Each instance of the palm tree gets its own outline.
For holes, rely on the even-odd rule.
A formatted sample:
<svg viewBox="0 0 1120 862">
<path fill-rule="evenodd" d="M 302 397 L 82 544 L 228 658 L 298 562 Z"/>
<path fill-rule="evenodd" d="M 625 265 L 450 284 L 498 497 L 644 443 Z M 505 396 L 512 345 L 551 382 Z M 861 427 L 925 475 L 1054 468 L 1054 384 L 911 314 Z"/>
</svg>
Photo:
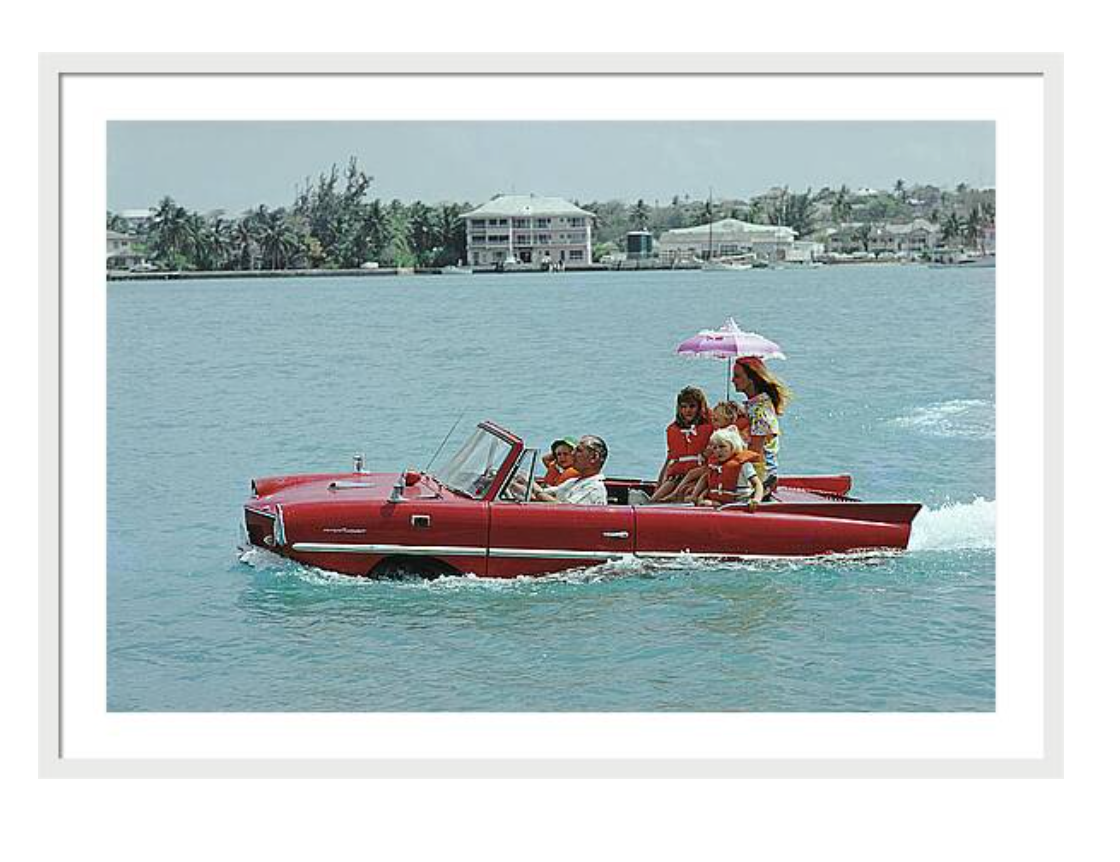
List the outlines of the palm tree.
<svg viewBox="0 0 1120 862">
<path fill-rule="evenodd" d="M 961 226 L 960 221 L 955 213 L 950 213 L 950 215 L 942 221 L 941 225 L 942 231 L 942 236 L 947 245 L 950 240 L 960 237 L 961 231 Z"/>
<path fill-rule="evenodd" d="M 231 221 L 219 217 L 214 222 L 211 229 L 215 268 L 222 269 L 228 269 L 231 261 L 234 244 L 234 226 Z"/>
<path fill-rule="evenodd" d="M 254 268 L 254 263 L 257 256 L 257 231 L 255 227 L 254 216 L 250 211 L 237 221 L 232 231 L 232 254 L 235 268 L 241 270 L 250 270 Z"/>
<path fill-rule="evenodd" d="M 407 219 L 409 244 L 415 253 L 418 261 L 421 265 L 430 264 L 433 248 L 437 244 L 438 228 L 432 209 L 420 201 L 416 201 L 407 208 Z"/>
<path fill-rule="evenodd" d="M 756 198 L 748 201 L 745 217 L 745 221 L 754 224 L 761 224 L 765 218 L 765 209 L 761 201 Z"/>
<path fill-rule="evenodd" d="M 190 265 L 193 269 L 208 271 L 214 269 L 214 246 L 212 234 L 210 227 L 204 218 L 196 213 L 192 213 L 186 217 L 185 228 L 187 239 L 187 257 Z"/>
<path fill-rule="evenodd" d="M 649 208 L 641 198 L 631 207 L 630 214 L 630 222 L 640 230 L 645 230 L 649 223 L 650 215 Z"/>
<path fill-rule="evenodd" d="M 460 216 L 465 209 L 458 204 L 444 204 L 439 207 L 437 215 L 437 226 L 438 242 L 442 250 L 440 263 L 452 264 L 464 259 L 466 251 L 466 224 Z"/>
<path fill-rule="evenodd" d="M 870 224 L 864 223 L 857 228 L 854 234 L 855 238 L 860 242 L 865 252 L 869 252 L 869 245 L 871 230 Z"/>
<path fill-rule="evenodd" d="M 276 270 L 288 268 L 289 261 L 300 249 L 299 239 L 292 223 L 282 207 L 275 210 L 265 212 L 261 222 L 260 243 L 266 269 Z M 265 209 L 262 205 L 261 210 Z"/>
<path fill-rule="evenodd" d="M 699 217 L 695 225 L 706 225 L 715 221 L 716 213 L 716 207 L 710 199 L 704 202 L 699 212 Z"/>
<path fill-rule="evenodd" d="M 154 260 L 162 264 L 176 268 L 181 266 L 191 240 L 190 233 L 187 222 L 188 214 L 185 209 L 177 205 L 170 196 L 165 196 L 160 202 L 152 220 L 153 224 L 151 245 Z"/>
<path fill-rule="evenodd" d="M 853 208 L 850 198 L 850 191 L 845 183 L 837 192 L 831 208 L 831 212 L 833 220 L 838 223 L 843 223 L 849 221 L 851 217 Z"/>
<path fill-rule="evenodd" d="M 896 181 L 894 188 L 894 193 L 899 200 L 903 200 L 905 193 L 905 183 L 901 178 Z"/>
<path fill-rule="evenodd" d="M 983 233 L 982 218 L 979 207 L 974 207 L 969 214 L 964 230 L 965 236 L 970 245 L 975 248 L 983 246 L 981 242 Z"/>
</svg>

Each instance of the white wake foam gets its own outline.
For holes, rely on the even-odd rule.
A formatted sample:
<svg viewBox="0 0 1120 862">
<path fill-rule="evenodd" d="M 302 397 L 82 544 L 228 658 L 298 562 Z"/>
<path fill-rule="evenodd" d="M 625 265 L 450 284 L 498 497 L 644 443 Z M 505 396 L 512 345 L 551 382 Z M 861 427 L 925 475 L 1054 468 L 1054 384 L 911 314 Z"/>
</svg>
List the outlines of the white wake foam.
<svg viewBox="0 0 1120 862">
<path fill-rule="evenodd" d="M 995 439 L 995 405 L 989 401 L 970 399 L 962 399 L 941 402 L 916 408 L 905 415 L 890 420 L 891 424 L 931 436 L 947 438 L 980 439 Z"/>
<path fill-rule="evenodd" d="M 953 503 L 934 509 L 923 508 L 913 522 L 909 550 L 941 550 L 994 549 L 996 537 L 996 501 L 978 497 L 970 503 Z"/>
<path fill-rule="evenodd" d="M 368 579 L 357 578 L 302 564 L 284 557 L 262 548 L 253 546 L 246 548 L 238 548 L 238 560 L 256 570 L 264 572 L 273 572 L 283 577 L 291 576 L 313 585 L 365 585 L 371 583 Z"/>
</svg>

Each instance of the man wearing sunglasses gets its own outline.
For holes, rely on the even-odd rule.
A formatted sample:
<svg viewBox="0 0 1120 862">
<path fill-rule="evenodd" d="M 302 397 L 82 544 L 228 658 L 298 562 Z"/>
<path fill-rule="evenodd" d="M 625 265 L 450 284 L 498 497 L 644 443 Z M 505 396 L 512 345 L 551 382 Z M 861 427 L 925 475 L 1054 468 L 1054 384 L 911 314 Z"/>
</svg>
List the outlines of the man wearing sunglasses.
<svg viewBox="0 0 1120 862">
<path fill-rule="evenodd" d="M 605 479 L 602 473 L 602 468 L 608 456 L 608 447 L 602 439 L 593 435 L 582 436 L 574 450 L 574 466 L 579 475 L 547 490 L 534 483 L 532 497 L 533 501 L 589 505 L 606 505 L 608 501 Z"/>
</svg>

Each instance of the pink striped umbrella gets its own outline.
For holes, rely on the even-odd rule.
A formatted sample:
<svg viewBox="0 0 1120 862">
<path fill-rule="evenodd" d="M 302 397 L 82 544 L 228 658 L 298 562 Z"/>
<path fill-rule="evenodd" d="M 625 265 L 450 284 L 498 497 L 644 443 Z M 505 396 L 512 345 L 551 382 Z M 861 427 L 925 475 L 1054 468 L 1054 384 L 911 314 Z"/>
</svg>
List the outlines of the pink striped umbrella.
<svg viewBox="0 0 1120 862">
<path fill-rule="evenodd" d="M 691 358 L 727 359 L 728 363 L 728 377 L 727 394 L 730 399 L 731 362 L 736 358 L 746 356 L 758 357 L 765 360 L 786 358 L 778 344 L 756 333 L 743 331 L 733 318 L 728 318 L 719 330 L 703 330 L 680 344 L 676 350 L 677 354 Z"/>
</svg>

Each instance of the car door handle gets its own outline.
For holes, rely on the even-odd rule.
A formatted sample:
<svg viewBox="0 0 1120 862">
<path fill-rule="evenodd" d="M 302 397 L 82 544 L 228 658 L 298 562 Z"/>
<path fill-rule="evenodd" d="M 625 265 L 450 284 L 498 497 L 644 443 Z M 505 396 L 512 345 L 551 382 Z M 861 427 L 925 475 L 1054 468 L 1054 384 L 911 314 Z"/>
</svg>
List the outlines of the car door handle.
<svg viewBox="0 0 1120 862">
<path fill-rule="evenodd" d="M 607 531 L 602 533 L 603 538 L 620 539 L 626 539 L 630 535 L 628 531 Z"/>
</svg>

